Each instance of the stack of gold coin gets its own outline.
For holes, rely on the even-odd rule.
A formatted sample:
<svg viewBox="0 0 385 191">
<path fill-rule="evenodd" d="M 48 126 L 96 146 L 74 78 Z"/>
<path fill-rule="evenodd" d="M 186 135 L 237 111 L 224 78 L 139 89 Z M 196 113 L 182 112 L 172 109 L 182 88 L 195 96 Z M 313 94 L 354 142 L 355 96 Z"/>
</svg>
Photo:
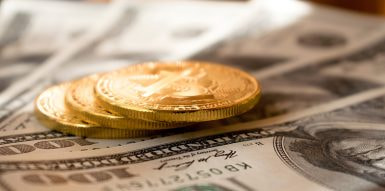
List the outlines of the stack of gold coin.
<svg viewBox="0 0 385 191">
<path fill-rule="evenodd" d="M 112 72 L 88 76 L 81 79 L 53 86 L 45 90 L 35 100 L 35 112 L 38 119 L 48 127 L 62 132 L 79 136 L 97 138 L 122 138 L 154 135 L 163 130 L 186 126 L 194 123 L 222 119 L 241 114 L 253 108 L 259 100 L 260 94 L 260 88 L 256 79 L 241 70 L 215 63 L 187 61 L 180 61 L 176 62 L 152 62 L 134 65 Z"/>
</svg>

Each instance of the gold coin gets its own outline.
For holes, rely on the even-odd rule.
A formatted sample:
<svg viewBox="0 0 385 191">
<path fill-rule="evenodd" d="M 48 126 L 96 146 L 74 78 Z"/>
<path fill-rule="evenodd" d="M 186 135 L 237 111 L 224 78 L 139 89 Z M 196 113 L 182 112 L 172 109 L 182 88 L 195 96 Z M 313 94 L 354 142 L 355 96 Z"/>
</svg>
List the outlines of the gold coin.
<svg viewBox="0 0 385 191">
<path fill-rule="evenodd" d="M 77 81 L 73 82 L 66 93 L 65 101 L 69 109 L 74 113 L 81 118 L 89 121 L 93 121 L 101 125 L 114 128 L 133 129 L 146 129 L 151 130 L 158 129 L 168 129 L 182 126 L 187 124 L 183 123 L 170 123 L 153 121 L 149 121 L 137 119 L 128 118 L 121 115 L 114 111 L 104 107 L 98 103 L 95 98 L 94 91 L 94 87 L 96 83 L 100 76 L 100 74 L 96 74 L 81 79 Z"/>
<path fill-rule="evenodd" d="M 70 112 L 67 108 L 64 101 L 64 95 L 70 86 L 70 83 L 66 83 L 55 86 L 49 88 L 43 92 L 36 98 L 35 103 L 35 112 L 37 117 L 42 123 L 48 127 L 62 132 L 79 136 L 87 137 L 100 138 L 125 138 L 130 137 L 145 136 L 158 133 L 157 131 L 133 130 L 120 129 L 106 128 L 100 126 L 99 124 L 84 120 L 81 119 L 76 115 Z"/>
<path fill-rule="evenodd" d="M 260 96 L 260 88 L 258 83 L 255 78 L 240 70 L 230 67 L 212 63 L 187 61 L 179 62 L 152 62 L 131 66 L 102 76 L 98 81 L 95 87 L 96 97 L 104 106 L 131 118 L 136 118 L 150 120 L 173 122 L 191 122 L 206 121 L 220 119 L 240 114 L 249 110 L 256 105 Z"/>
</svg>

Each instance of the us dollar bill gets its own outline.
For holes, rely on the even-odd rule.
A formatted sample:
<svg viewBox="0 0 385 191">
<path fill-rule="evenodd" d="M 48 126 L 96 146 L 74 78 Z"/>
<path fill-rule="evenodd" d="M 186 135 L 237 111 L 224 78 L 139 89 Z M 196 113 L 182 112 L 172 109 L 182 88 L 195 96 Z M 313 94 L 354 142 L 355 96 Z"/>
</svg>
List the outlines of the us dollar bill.
<svg viewBox="0 0 385 191">
<path fill-rule="evenodd" d="M 254 122 L 247 125 L 239 124 L 172 136 L 106 149 L 73 153 L 63 153 L 59 155 L 55 153 L 47 153 L 44 158 L 40 155 L 5 157 L 0 158 L 0 185 L 6 190 L 77 190 L 220 190 L 238 190 L 242 191 L 261 190 L 276 190 L 284 187 L 288 190 L 299 190 L 305 188 L 309 190 L 365 190 L 369 189 L 383 190 L 384 182 L 383 174 L 382 153 L 384 124 L 385 88 L 381 87 L 301 111 L 294 115 L 288 115 L 272 124 L 268 122 Z"/>
<path fill-rule="evenodd" d="M 255 70 L 255 75 L 260 74 L 263 87 L 272 85 L 284 88 L 267 90 L 269 97 L 274 97 L 269 101 L 261 101 L 265 110 L 227 121 L 219 121 L 211 124 L 211 129 L 189 133 L 181 132 L 170 132 L 162 138 L 151 137 L 128 140 L 105 140 L 83 139 L 48 131 L 37 123 L 32 114 L 32 106 L 25 97 L 27 105 L 2 121 L 0 126 L 3 131 L 1 139 L 0 185 L 6 190 L 19 190 L 23 189 L 36 190 L 78 190 L 82 189 L 97 190 L 275 190 L 284 187 L 290 190 L 298 189 L 325 190 L 331 189 L 342 190 L 382 190 L 383 183 L 382 172 L 382 141 L 384 97 L 382 61 L 382 47 L 383 37 L 380 24 L 378 30 L 373 30 L 362 42 L 340 49 L 336 49 L 337 55 L 330 53 L 323 57 L 311 56 L 302 60 L 294 60 Z M 294 107 L 287 107 L 274 94 L 286 97 L 303 96 Z M 196 130 L 208 128 L 202 123 Z M 276 70 L 278 65 L 285 69 Z M 24 92 L 33 96 L 32 91 Z M 317 82 L 316 78 L 323 78 Z"/>
<path fill-rule="evenodd" d="M 383 38 L 380 26 L 377 30 L 369 30 L 366 41 L 342 49 L 336 48 L 340 55 L 336 57 L 316 60 L 303 64 L 302 60 L 286 62 L 278 64 L 284 67 L 288 65 L 287 70 L 281 70 L 278 76 L 271 75 L 261 79 L 262 86 L 264 94 L 259 105 L 251 111 L 240 116 L 224 120 L 200 124 L 194 127 L 190 127 L 176 131 L 165 132 L 162 136 L 211 127 L 224 126 L 234 124 L 251 122 L 267 118 L 272 119 L 275 117 L 294 112 L 342 98 L 362 92 L 380 87 L 383 85 L 380 80 L 368 79 L 374 77 L 373 72 L 379 72 L 382 70 L 376 70 L 381 64 L 381 62 L 372 62 L 381 57 L 382 51 L 381 47 Z M 79 144 L 70 141 L 78 138 L 62 134 L 58 132 L 51 132 L 37 122 L 32 112 L 32 104 L 29 102 L 26 107 L 16 112 L 1 123 L 0 128 L 3 133 L 3 142 L 1 147 L 4 151 L 3 156 L 24 155 L 56 151 L 83 151 L 124 145 L 126 144 L 156 138 L 152 137 L 135 139 L 121 140 L 107 140 L 85 139 L 88 144 Z M 346 72 L 345 70 L 351 71 L 355 68 L 372 68 L 373 70 L 354 76 L 354 72 Z M 261 74 L 271 71 L 269 68 L 259 70 Z M 35 147 L 43 142 L 49 147 Z M 354 58 L 361 57 L 360 61 Z M 318 30 L 319 25 L 314 24 Z M 300 36 L 300 32 L 295 36 Z M 27 147 L 31 149 L 21 149 Z"/>
</svg>

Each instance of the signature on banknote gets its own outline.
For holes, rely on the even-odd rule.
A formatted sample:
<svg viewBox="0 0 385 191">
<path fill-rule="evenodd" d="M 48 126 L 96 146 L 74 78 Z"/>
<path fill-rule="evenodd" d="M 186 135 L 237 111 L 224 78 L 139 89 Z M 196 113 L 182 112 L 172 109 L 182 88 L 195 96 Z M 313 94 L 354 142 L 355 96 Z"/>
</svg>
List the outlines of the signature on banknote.
<svg viewBox="0 0 385 191">
<path fill-rule="evenodd" d="M 227 152 L 224 150 L 216 150 L 214 154 L 211 154 L 207 156 L 198 158 L 199 159 L 193 159 L 186 162 L 181 162 L 173 164 L 171 164 L 168 162 L 164 162 L 159 166 L 153 169 L 157 170 L 168 169 L 172 169 L 176 171 L 179 171 L 184 170 L 190 167 L 195 163 L 207 162 L 211 159 L 216 158 L 221 158 L 225 160 L 237 157 L 236 151 L 232 150 L 227 151 Z M 184 158 L 189 158 L 193 155 L 185 155 L 181 157 Z"/>
</svg>

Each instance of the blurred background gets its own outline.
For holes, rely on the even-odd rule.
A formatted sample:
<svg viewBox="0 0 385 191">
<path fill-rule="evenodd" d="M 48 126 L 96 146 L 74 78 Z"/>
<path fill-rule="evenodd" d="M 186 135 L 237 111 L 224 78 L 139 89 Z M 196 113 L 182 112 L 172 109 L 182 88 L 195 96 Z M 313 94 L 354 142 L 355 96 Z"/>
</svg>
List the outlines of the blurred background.
<svg viewBox="0 0 385 191">
<path fill-rule="evenodd" d="M 314 2 L 320 4 L 324 4 L 324 5 L 337 7 L 350 10 L 369 14 L 380 15 L 385 15 L 385 1 L 383 0 L 371 0 L 367 1 L 359 0 L 311 0 L 309 1 Z"/>
<path fill-rule="evenodd" d="M 385 1 L 381 0 L 360 1 L 356 0 L 309 0 L 305 1 L 285 0 L 257 0 L 253 1 L 239 0 L 161 1 L 127 1 L 131 4 L 122 10 L 119 17 L 112 22 L 106 22 L 110 29 L 106 29 L 101 37 L 65 62 L 61 63 L 60 74 L 55 74 L 52 79 L 55 83 L 76 78 L 91 73 L 108 71 L 134 63 L 152 60 L 176 60 L 184 58 L 217 61 L 226 64 L 236 63 L 237 67 L 251 71 L 310 56 L 333 53 L 337 50 L 359 43 L 379 26 L 384 26 L 382 17 L 385 13 Z M 0 9 L 0 92 L 4 91 L 17 81 L 45 64 L 52 57 L 89 33 L 93 34 L 92 26 L 100 24 L 111 0 L 3 0 Z M 220 46 L 212 46 L 210 51 L 205 49 L 220 42 Z M 338 11 L 335 7 L 350 11 Z M 362 14 L 351 14 L 353 10 Z"/>
<path fill-rule="evenodd" d="M 336 7 L 353 11 L 370 14 L 377 15 L 385 15 L 385 1 L 383 0 L 371 0 L 367 1 L 361 0 L 305 0 L 303 1 L 308 1 L 319 4 Z M 98 3 L 107 3 L 110 1 L 108 0 L 88 0 L 90 1 Z M 245 1 L 243 0 L 238 0 L 241 1 Z"/>
</svg>

